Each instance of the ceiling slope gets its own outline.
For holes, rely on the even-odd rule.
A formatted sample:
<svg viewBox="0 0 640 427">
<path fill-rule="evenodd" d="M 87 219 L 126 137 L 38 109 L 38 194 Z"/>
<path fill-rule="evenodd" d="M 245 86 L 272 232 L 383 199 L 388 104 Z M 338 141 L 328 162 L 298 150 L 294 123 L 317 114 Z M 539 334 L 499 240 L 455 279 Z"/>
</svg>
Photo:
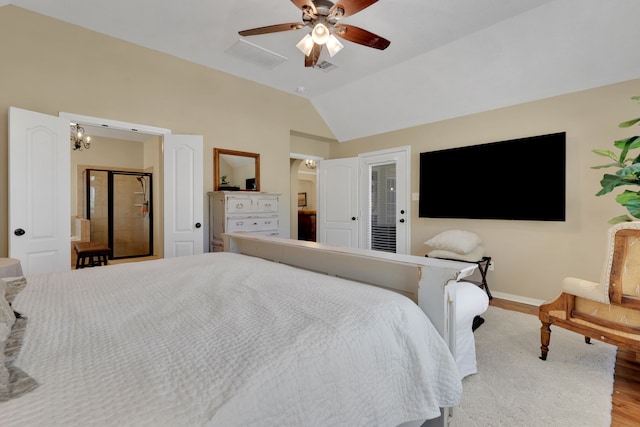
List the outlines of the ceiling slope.
<svg viewBox="0 0 640 427">
<path fill-rule="evenodd" d="M 198 1 L 180 2 L 165 0 L 14 0 L 0 1 L 0 5 L 11 4 L 271 87 L 310 99 L 338 140 L 342 142 L 403 128 L 590 88 L 640 77 L 640 57 L 633 43 L 640 39 L 640 28 L 634 20 L 640 13 L 640 0 L 626 0 L 381 0 L 355 15 L 344 18 L 344 23 L 365 28 L 390 40 L 392 45 L 383 51 L 344 41 L 344 49 L 331 58 L 324 52 L 318 63 L 332 64 L 325 68 L 304 68 L 304 55 L 294 46 L 310 29 L 304 29 L 240 38 L 238 30 L 301 20 L 300 10 L 289 0 Z"/>
</svg>

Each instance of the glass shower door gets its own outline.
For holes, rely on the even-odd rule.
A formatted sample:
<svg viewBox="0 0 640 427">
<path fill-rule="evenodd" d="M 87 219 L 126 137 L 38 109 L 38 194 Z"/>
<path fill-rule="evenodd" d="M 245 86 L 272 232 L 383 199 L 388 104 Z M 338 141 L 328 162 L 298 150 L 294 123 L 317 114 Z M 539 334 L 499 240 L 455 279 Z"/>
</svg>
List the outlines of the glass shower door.
<svg viewBox="0 0 640 427">
<path fill-rule="evenodd" d="M 91 220 L 91 241 L 106 243 L 111 249 L 111 259 L 149 256 L 153 254 L 153 225 L 151 207 L 151 174 L 119 171 L 87 169 L 86 173 L 87 199 L 84 217 Z"/>
<path fill-rule="evenodd" d="M 150 204 L 149 198 L 150 194 L 149 190 L 150 176 L 143 174 L 135 174 L 112 172 L 113 182 L 112 225 L 112 246 L 114 258 L 121 258 L 152 255 L 151 241 L 151 225 L 149 208 Z"/>
</svg>

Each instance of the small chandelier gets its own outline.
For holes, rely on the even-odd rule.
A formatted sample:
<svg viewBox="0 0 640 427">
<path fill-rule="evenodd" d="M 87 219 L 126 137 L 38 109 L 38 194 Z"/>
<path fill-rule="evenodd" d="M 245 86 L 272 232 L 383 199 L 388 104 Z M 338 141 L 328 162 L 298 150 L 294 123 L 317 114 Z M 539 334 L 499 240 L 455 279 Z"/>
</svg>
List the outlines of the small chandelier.
<svg viewBox="0 0 640 427">
<path fill-rule="evenodd" d="M 316 161 L 312 159 L 306 159 L 304 162 L 305 166 L 310 169 L 316 169 L 317 165 Z"/>
<path fill-rule="evenodd" d="M 70 139 L 73 147 L 73 150 L 77 150 L 82 151 L 84 147 L 84 149 L 89 149 L 91 142 L 90 143 L 91 138 L 85 135 L 85 131 L 83 127 L 78 124 L 71 124 L 71 135 Z"/>
</svg>

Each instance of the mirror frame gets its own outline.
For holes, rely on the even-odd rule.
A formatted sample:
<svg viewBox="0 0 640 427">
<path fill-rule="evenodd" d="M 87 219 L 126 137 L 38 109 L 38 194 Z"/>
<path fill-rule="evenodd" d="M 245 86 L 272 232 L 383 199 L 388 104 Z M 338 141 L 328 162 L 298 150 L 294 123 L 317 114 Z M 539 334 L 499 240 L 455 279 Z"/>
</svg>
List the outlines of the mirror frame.
<svg viewBox="0 0 640 427">
<path fill-rule="evenodd" d="M 234 190 L 237 191 L 245 191 L 260 192 L 260 154 L 256 153 L 247 152 L 232 150 L 214 148 L 214 191 L 219 191 L 220 183 L 220 175 L 219 170 L 220 160 L 219 155 L 232 155 L 237 156 L 254 158 L 255 164 L 255 170 L 256 188 L 254 189 Z"/>
</svg>

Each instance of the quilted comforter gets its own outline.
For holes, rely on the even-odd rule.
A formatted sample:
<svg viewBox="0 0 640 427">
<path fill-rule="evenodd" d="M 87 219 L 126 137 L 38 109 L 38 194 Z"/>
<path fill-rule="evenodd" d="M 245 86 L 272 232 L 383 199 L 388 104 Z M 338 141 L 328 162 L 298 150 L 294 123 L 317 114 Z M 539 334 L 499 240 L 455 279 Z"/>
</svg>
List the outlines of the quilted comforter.
<svg viewBox="0 0 640 427">
<path fill-rule="evenodd" d="M 385 290 L 233 253 L 217 253 L 77 270 L 71 272 L 29 276 L 27 286 L 17 297 L 13 307 L 29 319 L 23 346 L 14 364 L 38 381 L 38 388 L 19 398 L 0 403 L 1 426 L 357 426 L 395 426 L 405 422 L 437 417 L 440 407 L 458 405 L 462 389 L 454 359 L 445 344 L 419 307 L 403 296 Z"/>
</svg>

